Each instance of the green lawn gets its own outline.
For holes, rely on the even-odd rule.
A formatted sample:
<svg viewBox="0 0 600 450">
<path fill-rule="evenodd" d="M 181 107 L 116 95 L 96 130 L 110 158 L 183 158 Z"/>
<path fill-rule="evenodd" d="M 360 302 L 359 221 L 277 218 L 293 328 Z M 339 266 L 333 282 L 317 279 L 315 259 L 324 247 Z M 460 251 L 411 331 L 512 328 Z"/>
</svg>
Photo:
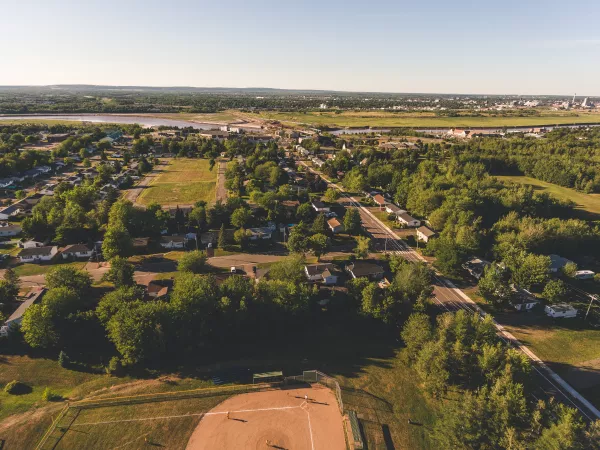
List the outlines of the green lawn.
<svg viewBox="0 0 600 450">
<path fill-rule="evenodd" d="M 573 189 L 567 188 L 525 176 L 498 176 L 498 180 L 513 182 L 523 184 L 530 185 L 537 189 L 545 191 L 562 200 L 569 200 L 575 202 L 577 205 L 577 209 L 590 213 L 594 215 L 600 214 L 600 194 L 586 194 Z"/>
<path fill-rule="evenodd" d="M 516 126 L 527 126 L 582 123 L 600 123 L 600 114 L 584 113 L 577 115 L 562 115 L 554 112 L 539 116 L 525 117 L 493 117 L 489 116 L 475 117 L 437 117 L 432 113 L 404 113 L 382 112 L 354 112 L 348 111 L 337 114 L 330 112 L 264 112 L 245 115 L 255 118 L 280 121 L 285 123 L 296 124 L 326 125 L 344 127 L 421 127 L 425 128 L 430 127 L 493 127 Z"/>
<path fill-rule="evenodd" d="M 27 263 L 16 266 L 14 268 L 15 273 L 20 277 L 25 276 L 43 275 L 53 268 L 65 266 L 71 266 L 77 269 L 84 269 L 86 262 L 70 262 L 72 263 L 58 264 L 53 264 L 49 263 L 41 264 Z"/>
<path fill-rule="evenodd" d="M 209 161 L 204 159 L 177 159 L 171 161 L 168 166 L 158 166 L 163 170 L 152 181 L 139 197 L 138 202 L 144 205 L 156 202 L 164 206 L 190 205 L 202 199 L 210 203 L 215 202 L 216 192 L 217 169 L 209 170 Z"/>
</svg>

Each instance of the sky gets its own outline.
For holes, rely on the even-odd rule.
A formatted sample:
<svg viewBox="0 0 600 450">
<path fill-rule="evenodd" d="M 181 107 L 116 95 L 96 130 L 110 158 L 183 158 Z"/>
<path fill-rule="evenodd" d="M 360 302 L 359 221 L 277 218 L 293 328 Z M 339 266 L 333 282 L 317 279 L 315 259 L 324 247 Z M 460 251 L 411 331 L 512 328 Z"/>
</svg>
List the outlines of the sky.
<svg viewBox="0 0 600 450">
<path fill-rule="evenodd" d="M 576 94 L 580 96 L 600 96 L 600 0 L 468 0 L 368 0 L 283 0 L 223 1 L 189 0 L 85 0 L 0 0 L 3 22 L 0 28 L 0 85 L 100 84 L 105 85 L 225 87 L 256 87 L 391 92 L 499 94 Z"/>
</svg>

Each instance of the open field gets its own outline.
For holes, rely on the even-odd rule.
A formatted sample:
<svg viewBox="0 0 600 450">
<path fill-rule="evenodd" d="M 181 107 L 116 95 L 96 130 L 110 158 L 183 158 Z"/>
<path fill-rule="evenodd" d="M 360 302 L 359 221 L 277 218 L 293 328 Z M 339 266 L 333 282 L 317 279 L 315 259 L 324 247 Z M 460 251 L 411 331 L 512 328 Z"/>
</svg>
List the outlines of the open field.
<svg viewBox="0 0 600 450">
<path fill-rule="evenodd" d="M 596 215 L 596 214 L 600 215 L 600 194 L 586 194 L 573 189 L 567 188 L 525 176 L 497 176 L 497 178 L 502 181 L 508 181 L 532 186 L 536 189 L 542 190 L 547 192 L 562 200 L 569 200 L 575 202 L 577 205 L 577 209 Z"/>
<path fill-rule="evenodd" d="M 42 275 L 47 273 L 50 270 L 57 267 L 68 266 L 78 269 L 83 269 L 87 263 L 83 261 L 77 261 L 75 262 L 60 264 L 53 264 L 49 263 L 45 264 L 27 263 L 21 264 L 14 267 L 13 268 L 16 274 L 21 277 L 24 276 Z"/>
<path fill-rule="evenodd" d="M 155 171 L 160 171 L 143 190 L 136 202 L 147 205 L 155 201 L 163 206 L 190 205 L 200 200 L 204 200 L 210 203 L 215 201 L 216 192 L 217 170 L 216 165 L 211 172 L 209 166 L 209 161 L 204 159 L 174 159 L 166 166 L 162 165 L 157 167 Z"/>
<path fill-rule="evenodd" d="M 289 124 L 300 124 L 323 125 L 346 127 L 421 127 L 425 128 L 432 127 L 448 128 L 453 127 L 492 127 L 549 125 L 583 123 L 600 123 L 600 113 L 580 113 L 576 115 L 562 115 L 558 113 L 528 117 L 494 117 L 490 116 L 472 117 L 437 117 L 432 113 L 404 113 L 382 112 L 365 112 L 343 112 L 339 114 L 328 112 L 291 113 L 283 112 L 264 112 L 245 115 L 249 118 L 268 120 L 275 120 Z"/>
</svg>

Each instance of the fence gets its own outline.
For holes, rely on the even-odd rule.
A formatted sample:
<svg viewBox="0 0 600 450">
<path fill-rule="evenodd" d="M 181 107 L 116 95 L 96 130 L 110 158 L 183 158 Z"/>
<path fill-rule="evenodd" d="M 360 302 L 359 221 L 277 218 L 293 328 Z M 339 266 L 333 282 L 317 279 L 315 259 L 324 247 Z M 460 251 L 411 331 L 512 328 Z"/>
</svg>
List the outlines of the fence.
<svg viewBox="0 0 600 450">
<path fill-rule="evenodd" d="M 341 389 L 337 380 L 317 370 L 310 370 L 308 371 L 303 371 L 303 375 L 285 377 L 284 382 L 288 384 L 295 381 L 309 383 L 317 383 L 322 384 L 333 390 L 335 394 L 341 414 L 344 414 L 344 408 Z"/>
</svg>

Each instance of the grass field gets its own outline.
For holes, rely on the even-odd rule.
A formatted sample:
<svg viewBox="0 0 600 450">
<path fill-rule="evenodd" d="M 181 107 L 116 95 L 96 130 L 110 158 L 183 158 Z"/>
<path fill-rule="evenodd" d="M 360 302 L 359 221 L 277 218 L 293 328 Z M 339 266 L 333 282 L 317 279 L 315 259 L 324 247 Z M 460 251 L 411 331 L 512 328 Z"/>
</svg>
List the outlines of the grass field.
<svg viewBox="0 0 600 450">
<path fill-rule="evenodd" d="M 536 189 L 545 191 L 553 195 L 557 198 L 563 200 L 569 200 L 575 202 L 577 205 L 577 209 L 596 215 L 600 215 L 600 194 L 586 194 L 578 191 L 535 179 L 527 176 L 497 176 L 499 180 L 512 182 L 522 184 L 531 185 Z"/>
<path fill-rule="evenodd" d="M 526 126 L 583 123 L 600 123 L 600 114 L 586 113 L 581 113 L 577 115 L 561 115 L 556 113 L 531 117 L 494 117 L 490 116 L 474 117 L 437 117 L 432 113 L 420 113 L 366 112 L 348 112 L 338 114 L 327 112 L 290 113 L 286 112 L 264 112 L 245 115 L 249 118 L 275 120 L 289 124 L 300 124 L 323 125 L 346 127 L 435 127 L 485 127 Z"/>
<path fill-rule="evenodd" d="M 159 166 L 157 170 L 162 170 L 142 192 L 137 201 L 145 206 L 155 201 L 164 206 L 189 205 L 201 200 L 211 203 L 215 201 L 216 193 L 217 169 L 209 170 L 209 161 L 204 159 L 174 159 L 166 166 Z"/>
<path fill-rule="evenodd" d="M 27 263 L 15 266 L 14 269 L 15 273 L 19 276 L 28 276 L 41 275 L 45 274 L 50 270 L 57 267 L 68 266 L 73 267 L 77 269 L 84 269 L 86 262 L 77 261 L 79 262 L 74 262 L 62 264 L 41 264 Z"/>
</svg>

